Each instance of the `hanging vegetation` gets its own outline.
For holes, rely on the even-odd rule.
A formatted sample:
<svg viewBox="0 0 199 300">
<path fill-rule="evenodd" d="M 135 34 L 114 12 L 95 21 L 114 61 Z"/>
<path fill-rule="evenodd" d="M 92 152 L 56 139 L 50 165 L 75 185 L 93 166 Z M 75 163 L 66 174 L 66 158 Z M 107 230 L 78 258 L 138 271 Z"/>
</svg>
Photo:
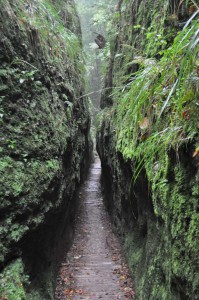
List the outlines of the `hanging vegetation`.
<svg viewBox="0 0 199 300">
<path fill-rule="evenodd" d="M 138 300 L 148 299 L 157 300 L 197 299 L 199 291 L 197 269 L 197 252 L 199 236 L 198 225 L 199 218 L 197 210 L 199 193 L 198 187 L 199 181 L 198 167 L 199 151 L 198 124 L 199 106 L 199 56 L 199 9 L 196 1 L 173 1 L 120 1 L 119 9 L 115 16 L 117 27 L 117 35 L 115 41 L 111 45 L 111 58 L 104 86 L 109 88 L 102 94 L 101 105 L 104 109 L 98 117 L 99 123 L 97 138 L 97 144 L 98 152 L 102 161 L 102 169 L 104 177 L 104 187 L 107 193 L 106 204 L 110 211 L 119 234 L 123 237 L 126 252 L 135 282 Z"/>
</svg>

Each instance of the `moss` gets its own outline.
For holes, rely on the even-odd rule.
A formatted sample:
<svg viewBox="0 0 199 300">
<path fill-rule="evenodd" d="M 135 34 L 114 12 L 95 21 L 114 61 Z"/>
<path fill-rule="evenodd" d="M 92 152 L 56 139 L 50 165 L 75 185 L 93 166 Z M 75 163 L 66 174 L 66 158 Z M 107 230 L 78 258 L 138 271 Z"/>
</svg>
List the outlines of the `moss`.
<svg viewBox="0 0 199 300">
<path fill-rule="evenodd" d="M 198 143 L 197 122 L 198 109 L 197 100 L 199 91 L 197 87 L 198 49 L 195 33 L 198 29 L 198 21 L 193 19 L 191 24 L 187 24 L 182 31 L 178 26 L 181 21 L 186 22 L 189 18 L 187 12 L 188 2 L 183 4 L 183 8 L 177 10 L 175 1 L 165 1 L 163 6 L 161 1 L 129 1 L 123 2 L 124 12 L 121 18 L 121 26 L 112 55 L 116 57 L 114 63 L 112 81 L 117 90 L 110 96 L 111 100 L 107 99 L 107 107 L 104 111 L 98 130 L 98 151 L 102 161 L 103 171 L 112 189 L 112 193 L 108 197 L 108 206 L 118 231 L 124 237 L 125 249 L 131 270 L 134 277 L 138 299 L 197 299 L 199 286 L 197 282 L 198 216 L 197 208 L 198 188 L 198 156 L 197 147 Z M 133 26 L 132 33 L 128 29 L 129 23 Z M 112 108 L 108 107 L 112 100 Z"/>
<path fill-rule="evenodd" d="M 70 218 L 71 203 L 73 203 L 76 188 L 81 179 L 83 170 L 88 165 L 91 144 L 89 134 L 90 119 L 88 110 L 87 99 L 80 98 L 84 93 L 84 69 L 80 25 L 73 0 L 64 1 L 60 0 L 56 1 L 46 0 L 38 1 L 36 5 L 22 0 L 0 0 L 0 23 L 1 27 L 0 36 L 0 122 L 2 130 L 2 136 L 0 142 L 0 174 L 1 196 L 0 211 L 2 217 L 0 221 L 0 266 L 2 271 L 9 262 L 17 257 L 23 257 L 23 261 L 31 279 L 29 294 L 31 295 L 33 288 L 35 294 L 40 295 L 35 299 L 53 298 L 53 292 L 56 274 L 56 267 L 60 242 L 57 238 Z M 52 233 L 44 230 L 52 227 Z M 49 293 L 45 294 L 48 285 L 50 286 Z M 51 224 L 57 220 L 57 227 Z M 56 219 L 60 212 L 60 222 Z M 36 255 L 38 248 L 40 253 Z"/>
<path fill-rule="evenodd" d="M 108 197 L 114 201 L 110 206 L 112 216 L 118 227 L 118 231 L 123 235 L 125 232 L 125 242 L 124 246 L 128 261 L 135 283 L 137 295 L 138 299 L 197 299 L 198 292 L 197 261 L 198 238 L 199 234 L 198 229 L 198 215 L 197 211 L 198 193 L 198 174 L 192 156 L 192 151 L 188 148 L 178 149 L 177 155 L 173 149 L 170 153 L 166 151 L 158 156 L 158 151 L 156 154 L 156 162 L 151 166 L 146 164 L 146 173 L 148 178 L 152 204 L 152 218 L 151 215 L 151 210 L 144 205 L 142 191 L 148 187 L 140 185 L 137 189 L 135 182 L 132 188 L 133 192 L 137 196 L 137 200 L 133 199 L 128 189 L 125 191 L 125 186 L 131 185 L 131 178 L 128 178 L 121 170 L 121 166 L 118 162 L 117 152 L 115 152 L 115 144 L 112 139 L 114 129 L 110 126 L 109 121 L 106 121 L 106 130 L 102 126 L 100 141 L 100 149 L 98 145 L 98 150 L 102 159 L 102 167 L 106 169 L 105 160 L 111 170 L 111 174 L 112 178 L 117 178 L 117 183 L 111 183 L 113 195 Z M 138 214 L 136 218 L 136 209 L 128 224 L 127 218 L 132 209 L 131 205 L 136 202 L 139 207 Z M 147 224 L 143 236 L 142 224 L 145 224 L 145 213 L 147 217 Z M 136 179 L 139 182 L 143 176 L 142 171 Z M 122 221 L 117 219 L 116 212 L 120 214 Z M 132 168 L 132 164 L 128 162 L 129 167 Z M 124 193 L 128 200 L 124 200 Z"/>
<path fill-rule="evenodd" d="M 8 156 L 1 159 L 0 163 L 1 181 L 2 190 L 1 191 L 1 196 L 5 195 L 6 197 L 10 198 L 14 198 L 18 197 L 21 193 L 26 195 L 31 189 L 32 185 L 34 185 L 36 190 L 37 181 L 37 177 L 42 177 L 43 182 L 50 180 L 55 176 L 60 169 L 60 162 L 54 159 L 42 162 L 34 160 L 27 162 L 27 158 L 24 158 L 24 161 L 19 161 L 17 162 Z M 8 174 L 7 180 L 5 182 L 3 174 Z M 4 206 L 4 203 L 0 204 Z"/>
<path fill-rule="evenodd" d="M 24 274 L 24 267 L 22 261 L 19 259 L 5 268 L 4 272 L 0 275 L 0 296 L 3 298 L 10 300 L 25 300 L 27 299 L 25 291 L 24 286 L 28 284 L 28 276 Z"/>
</svg>

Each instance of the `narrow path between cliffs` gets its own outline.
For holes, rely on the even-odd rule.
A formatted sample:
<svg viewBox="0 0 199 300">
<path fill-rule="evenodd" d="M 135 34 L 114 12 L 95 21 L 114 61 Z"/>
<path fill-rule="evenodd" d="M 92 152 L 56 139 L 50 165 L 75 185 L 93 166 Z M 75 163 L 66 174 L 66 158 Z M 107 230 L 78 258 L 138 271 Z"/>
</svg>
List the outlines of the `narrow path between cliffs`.
<svg viewBox="0 0 199 300">
<path fill-rule="evenodd" d="M 100 186 L 101 167 L 98 157 L 91 167 L 86 181 L 80 190 L 80 204 L 76 219 L 75 232 L 75 236 L 72 247 L 66 255 L 65 259 L 61 265 L 57 281 L 56 295 L 55 300 L 84 299 L 102 299 L 106 300 L 129 299 L 135 299 L 131 281 L 118 239 L 112 229 L 109 217 L 104 207 L 102 197 Z"/>
</svg>

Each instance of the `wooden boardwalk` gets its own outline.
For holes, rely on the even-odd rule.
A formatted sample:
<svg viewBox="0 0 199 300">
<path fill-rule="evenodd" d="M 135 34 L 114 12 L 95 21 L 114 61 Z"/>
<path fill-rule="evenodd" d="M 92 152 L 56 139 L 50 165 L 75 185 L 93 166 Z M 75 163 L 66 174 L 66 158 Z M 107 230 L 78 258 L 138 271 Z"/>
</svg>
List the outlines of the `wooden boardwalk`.
<svg viewBox="0 0 199 300">
<path fill-rule="evenodd" d="M 100 161 L 96 160 L 92 166 L 87 180 L 80 190 L 80 205 L 77 218 L 75 238 L 72 246 L 64 261 L 61 266 L 57 281 L 56 300 L 83 299 L 101 299 L 105 300 L 130 299 L 134 299 L 134 294 L 130 277 L 128 273 L 128 269 L 125 264 L 119 242 L 117 238 L 112 231 L 111 224 L 109 217 L 104 207 L 100 187 L 100 178 L 101 172 Z"/>
</svg>

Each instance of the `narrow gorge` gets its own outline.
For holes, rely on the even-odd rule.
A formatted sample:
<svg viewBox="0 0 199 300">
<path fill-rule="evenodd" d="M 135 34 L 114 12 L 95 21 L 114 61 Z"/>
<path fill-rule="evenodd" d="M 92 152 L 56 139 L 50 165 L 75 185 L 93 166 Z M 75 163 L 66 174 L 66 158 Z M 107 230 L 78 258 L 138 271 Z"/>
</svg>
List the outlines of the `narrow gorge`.
<svg viewBox="0 0 199 300">
<path fill-rule="evenodd" d="M 111 0 L 107 3 L 103 0 L 0 0 L 0 199 L 0 300 L 70 300 L 74 299 L 141 300 L 197 300 L 199 296 L 199 262 L 198 258 L 199 240 L 199 137 L 199 3 L 195 0 Z M 101 161 L 98 161 L 96 150 Z"/>
</svg>

